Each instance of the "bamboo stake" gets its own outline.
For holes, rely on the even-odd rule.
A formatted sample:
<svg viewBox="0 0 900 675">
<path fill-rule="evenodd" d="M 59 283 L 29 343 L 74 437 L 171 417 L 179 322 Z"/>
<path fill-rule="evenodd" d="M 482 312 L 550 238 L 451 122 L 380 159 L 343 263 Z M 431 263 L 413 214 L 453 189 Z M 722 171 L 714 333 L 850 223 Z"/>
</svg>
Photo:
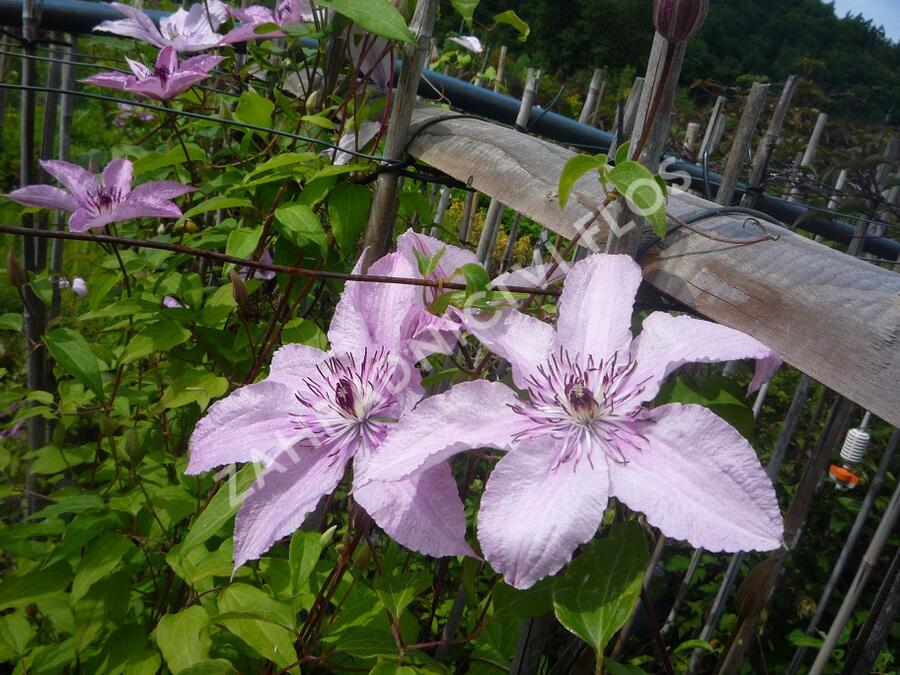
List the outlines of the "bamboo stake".
<svg viewBox="0 0 900 675">
<path fill-rule="evenodd" d="M 578 121 L 583 124 L 587 124 L 593 115 L 595 109 L 600 88 L 604 78 L 604 71 L 598 68 L 593 71 L 592 78 L 589 85 L 588 92 L 583 105 Z"/>
<path fill-rule="evenodd" d="M 787 79 L 775 108 L 769 125 L 757 148 L 756 155 L 753 162 L 749 182 L 752 190 L 745 193 L 741 201 L 741 205 L 750 208 L 754 206 L 758 196 L 755 191 L 763 185 L 766 172 L 779 137 L 792 99 L 797 87 L 798 79 L 796 75 L 790 75 Z"/>
<path fill-rule="evenodd" d="M 693 151 L 696 144 L 700 126 L 696 121 L 688 123 L 684 140 L 684 144 L 686 149 L 689 154 L 693 155 Z"/>
<path fill-rule="evenodd" d="M 868 516 L 880 491 L 892 462 L 900 437 L 900 431 L 895 430 L 884 451 L 878 467 L 860 507 L 837 561 L 833 566 L 831 575 L 816 606 L 816 611 L 805 631 L 805 635 L 813 635 L 825 614 L 832 595 L 840 579 L 859 538 L 862 534 Z M 798 669 L 807 650 L 807 647 L 799 646 L 795 652 L 787 671 L 787 675 L 793 675 Z"/>
<path fill-rule="evenodd" d="M 614 120 L 613 129 L 613 136 L 608 154 L 614 156 L 616 148 L 623 142 L 625 138 L 629 138 L 633 131 L 638 108 L 642 95 L 645 82 L 645 78 L 641 77 L 636 77 L 629 95 L 625 104 L 624 109 L 620 107 Z"/>
<path fill-rule="evenodd" d="M 766 96 L 769 88 L 769 84 L 753 83 L 739 122 L 734 141 L 729 153 L 716 199 L 719 204 L 727 205 L 732 203 L 735 189 L 747 156 L 756 126 L 766 100 Z"/>
<path fill-rule="evenodd" d="M 507 46 L 501 45 L 496 74 L 493 86 L 493 92 L 500 92 L 505 74 L 505 67 L 507 56 Z"/>
<path fill-rule="evenodd" d="M 800 166 L 805 167 L 807 166 L 812 167 L 815 161 L 818 145 L 824 132 L 825 127 L 829 116 L 824 112 L 819 114 L 815 125 L 802 158 Z"/>
<path fill-rule="evenodd" d="M 883 549 L 887 543 L 900 517 L 900 483 L 898 483 L 891 500 L 868 547 L 860 565 L 814 662 L 808 675 L 820 675 L 828 664 L 841 633 L 852 615 Z"/>
<path fill-rule="evenodd" d="M 602 103 L 608 91 L 608 80 L 604 79 L 601 84 L 601 85 L 590 121 L 590 125 L 593 127 L 597 127 Z"/>
<path fill-rule="evenodd" d="M 714 104 L 699 150 L 699 154 L 701 157 L 708 151 L 712 155 L 712 142 L 715 131 L 722 113 L 725 102 L 724 96 L 718 96 Z"/>
<path fill-rule="evenodd" d="M 437 9 L 437 0 L 420 0 L 416 5 L 415 11 L 410 27 L 416 38 L 416 43 L 404 49 L 404 64 L 394 96 L 384 148 L 384 157 L 390 161 L 402 160 L 409 135 L 411 117 L 416 101 L 416 93 L 429 48 Z M 399 175 L 393 171 L 386 171 L 379 175 L 364 244 L 367 249 L 363 269 L 367 269 L 372 262 L 387 252 L 396 216 L 396 200 L 395 195 Z"/>
</svg>

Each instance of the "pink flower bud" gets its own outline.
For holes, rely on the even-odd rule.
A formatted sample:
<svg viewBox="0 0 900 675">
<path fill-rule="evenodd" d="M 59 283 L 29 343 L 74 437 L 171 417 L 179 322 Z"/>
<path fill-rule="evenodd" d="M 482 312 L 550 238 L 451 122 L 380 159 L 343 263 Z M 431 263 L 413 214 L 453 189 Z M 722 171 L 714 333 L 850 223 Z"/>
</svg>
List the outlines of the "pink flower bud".
<svg viewBox="0 0 900 675">
<path fill-rule="evenodd" d="M 709 0 L 654 0 L 653 9 L 653 22 L 656 30 L 671 43 L 677 43 L 688 40 L 697 34 L 703 25 L 709 6 Z"/>
<path fill-rule="evenodd" d="M 88 287 L 86 282 L 83 278 L 79 277 L 74 277 L 71 283 L 71 287 L 72 291 L 78 295 L 83 298 L 87 296 L 88 292 Z"/>
</svg>

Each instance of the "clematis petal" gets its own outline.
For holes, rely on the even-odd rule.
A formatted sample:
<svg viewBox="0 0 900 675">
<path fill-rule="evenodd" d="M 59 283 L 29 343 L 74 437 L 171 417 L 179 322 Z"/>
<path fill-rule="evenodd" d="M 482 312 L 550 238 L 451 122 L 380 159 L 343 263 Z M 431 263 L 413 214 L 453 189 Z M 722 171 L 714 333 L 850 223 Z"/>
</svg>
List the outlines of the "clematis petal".
<svg viewBox="0 0 900 675">
<path fill-rule="evenodd" d="M 465 249 L 444 242 L 437 239 L 409 229 L 397 238 L 397 251 L 403 254 L 410 263 L 417 266 L 416 253 L 424 257 L 430 257 L 443 250 L 443 253 L 429 278 L 446 280 L 454 278 L 454 272 L 464 265 L 473 263 L 478 265 L 478 260 L 474 253 Z"/>
<path fill-rule="evenodd" d="M 285 33 L 278 31 L 272 33 L 260 34 L 256 32 L 256 24 L 243 24 L 225 34 L 221 42 L 223 44 L 235 44 L 248 41 L 264 39 L 268 39 L 272 37 L 281 37 Z"/>
<path fill-rule="evenodd" d="M 525 267 L 500 274 L 491 283 L 492 288 L 502 289 L 514 286 L 519 286 L 545 288 L 550 285 L 565 278 L 565 266 L 554 263 L 544 263 L 542 264 Z M 550 272 L 550 277 L 547 281 L 547 272 Z"/>
<path fill-rule="evenodd" d="M 274 13 L 270 8 L 259 5 L 252 5 L 245 8 L 234 8 L 230 7 L 228 11 L 233 17 L 242 23 L 257 25 L 267 23 L 276 23 Z"/>
<path fill-rule="evenodd" d="M 524 418 L 510 408 L 520 402 L 511 389 L 503 384 L 477 380 L 456 385 L 447 391 L 424 399 L 393 426 L 365 472 L 370 480 L 390 481 L 405 478 L 417 471 L 432 467 L 465 450 L 482 447 L 508 449 L 512 443 L 512 436 L 522 427 Z"/>
<path fill-rule="evenodd" d="M 552 469 L 554 454 L 547 445 L 553 441 L 549 437 L 521 442 L 499 461 L 491 474 L 482 497 L 477 526 L 478 537 L 484 557 L 509 584 L 520 589 L 528 588 L 541 578 L 555 573 L 570 560 L 576 547 L 590 540 L 599 526 L 608 502 L 609 490 L 608 470 L 605 461 L 568 462 Z"/>
<path fill-rule="evenodd" d="M 178 96 L 186 91 L 195 84 L 207 78 L 206 74 L 189 71 L 182 71 L 173 74 L 165 83 L 163 91 L 166 100 L 170 100 Z"/>
<path fill-rule="evenodd" d="M 418 312 L 414 321 L 410 326 L 410 334 L 407 339 L 408 351 L 412 356 L 412 360 L 417 362 L 433 354 L 451 354 L 456 346 L 462 327 L 460 323 L 449 318 L 437 316 L 423 310 Z"/>
<path fill-rule="evenodd" d="M 634 401 L 641 402 L 652 400 L 656 395 L 663 380 L 680 366 L 687 363 L 707 363 L 750 358 L 757 359 L 756 372 L 750 386 L 750 392 L 754 391 L 771 377 L 783 361 L 776 353 L 755 339 L 739 331 L 710 322 L 686 316 L 672 316 L 663 312 L 655 312 L 644 320 L 642 332 L 632 346 L 632 356 L 638 363 L 629 380 L 637 386 L 643 387 L 643 391 L 637 392 Z"/>
<path fill-rule="evenodd" d="M 354 499 L 392 539 L 412 550 L 435 557 L 466 555 L 475 555 L 465 539 L 466 531 L 465 512 L 449 464 L 443 463 L 405 479 L 389 482 L 366 482 L 364 463 L 358 455 L 354 460 Z"/>
<path fill-rule="evenodd" d="M 350 36 L 348 45 L 354 70 L 359 77 L 365 77 L 373 82 L 381 89 L 386 89 L 390 82 L 392 71 L 392 66 L 395 56 L 389 42 L 384 37 L 375 36 L 364 31 L 354 29 Z"/>
<path fill-rule="evenodd" d="M 135 81 L 134 76 L 123 73 L 113 72 L 104 72 L 82 80 L 83 83 L 90 84 L 101 87 L 119 90 L 125 90 L 127 86 Z"/>
<path fill-rule="evenodd" d="M 138 81 L 144 80 L 153 76 L 153 71 L 145 65 L 139 62 L 126 57 L 125 58 L 127 63 L 133 74 L 134 78 Z"/>
<path fill-rule="evenodd" d="M 93 29 L 97 31 L 107 32 L 144 41 L 159 47 L 164 45 L 158 30 L 152 19 L 141 10 L 123 3 L 111 2 L 111 6 L 127 17 L 126 19 L 104 21 Z"/>
<path fill-rule="evenodd" d="M 196 474 L 233 462 L 260 462 L 269 465 L 279 456 L 305 437 L 305 432 L 296 429 L 292 414 L 299 408 L 293 390 L 280 383 L 264 381 L 237 389 L 225 398 L 213 404 L 197 425 L 190 439 L 189 448 L 190 459 L 185 473 Z"/>
<path fill-rule="evenodd" d="M 416 295 L 421 292 L 421 288 L 407 284 L 355 281 L 350 281 L 345 284 L 344 290 L 335 310 L 328 334 L 329 342 L 336 351 L 361 351 L 367 347 L 383 347 L 397 354 L 405 352 L 407 347 L 405 337 L 410 334 L 409 327 L 416 314 Z M 369 275 L 396 277 L 417 277 L 417 270 L 398 252 L 381 257 L 371 265 L 368 271 Z M 361 269 L 362 256 L 354 269 L 354 274 L 358 274 Z"/>
<path fill-rule="evenodd" d="M 234 549 L 235 569 L 249 560 L 257 559 L 277 541 L 298 529 L 308 514 L 314 510 L 321 497 L 332 492 L 343 476 L 345 462 L 337 461 L 326 453 L 309 450 L 295 456 L 289 453 L 278 457 L 275 463 L 262 473 L 241 505 L 235 520 Z"/>
<path fill-rule="evenodd" d="M 594 357 L 597 361 L 610 359 L 616 354 L 627 356 L 632 337 L 630 328 L 634 299 L 641 281 L 640 267 L 628 256 L 599 254 L 590 256 L 575 264 L 567 274 L 559 304 L 559 317 L 557 327 L 557 344 L 566 348 L 569 352 Z"/>
<path fill-rule="evenodd" d="M 5 196 L 9 199 L 24 205 L 44 208 L 59 209 L 65 211 L 76 211 L 79 207 L 78 202 L 69 193 L 54 186 L 46 185 L 30 185 L 16 190 Z"/>
<path fill-rule="evenodd" d="M 637 451 L 629 448 L 627 464 L 610 462 L 610 492 L 633 510 L 644 512 L 648 521 L 668 536 L 711 551 L 770 550 L 781 545 L 783 525 L 773 486 L 749 443 L 733 428 L 706 408 L 696 405 L 668 404 L 649 411 L 650 419 L 639 427 L 639 431 L 647 440 L 647 447 Z"/>
<path fill-rule="evenodd" d="M 96 188 L 98 184 L 97 178 L 90 172 L 75 164 L 59 160 L 41 160 L 40 164 L 43 170 L 55 178 L 70 191 L 73 197 L 81 203 L 89 190 Z"/>
<path fill-rule="evenodd" d="M 102 173 L 102 179 L 105 187 L 117 190 L 123 197 L 131 192 L 131 188 L 133 172 L 133 166 L 132 162 L 124 158 L 118 158 L 111 161 L 104 169 Z"/>
<path fill-rule="evenodd" d="M 527 388 L 526 380 L 537 368 L 548 360 L 552 352 L 555 336 L 555 332 L 552 326 L 540 320 L 513 309 L 503 309 L 492 312 L 481 311 L 469 308 L 458 311 L 453 311 L 453 315 L 460 317 L 467 331 L 481 341 L 487 349 L 508 361 L 511 365 L 514 382 L 519 388 Z"/>
<path fill-rule="evenodd" d="M 178 218 L 182 216 L 181 209 L 171 201 L 158 199 L 154 200 L 144 199 L 129 198 L 123 202 L 110 214 L 109 222 L 118 222 L 147 217 Z"/>
<path fill-rule="evenodd" d="M 283 346 L 273 353 L 269 373 L 266 381 L 276 382 L 294 390 L 302 384 L 302 379 L 329 355 L 325 352 L 309 345 L 291 343 Z"/>
<path fill-rule="evenodd" d="M 180 71 L 184 72 L 188 71 L 207 76 L 210 70 L 214 68 L 223 60 L 223 56 L 205 54 L 189 58 L 182 62 L 180 67 Z"/>
<path fill-rule="evenodd" d="M 178 59 L 176 50 L 170 44 L 161 49 L 157 57 L 156 64 L 156 72 L 174 73 L 178 68 Z"/>
<path fill-rule="evenodd" d="M 136 186 L 130 194 L 130 199 L 141 200 L 168 200 L 195 191 L 194 187 L 185 185 L 176 181 L 156 181 Z"/>
</svg>

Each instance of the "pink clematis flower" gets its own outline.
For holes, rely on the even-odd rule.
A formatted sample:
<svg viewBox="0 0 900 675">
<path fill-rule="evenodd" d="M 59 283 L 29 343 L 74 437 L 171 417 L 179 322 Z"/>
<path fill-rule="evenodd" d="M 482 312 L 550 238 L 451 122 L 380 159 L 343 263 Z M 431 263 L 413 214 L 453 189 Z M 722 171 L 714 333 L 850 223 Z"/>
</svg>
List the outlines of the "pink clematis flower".
<svg viewBox="0 0 900 675">
<path fill-rule="evenodd" d="M 455 36 L 448 39 L 467 50 L 480 55 L 484 50 L 483 44 L 481 42 L 476 36 Z"/>
<path fill-rule="evenodd" d="M 8 194 L 8 198 L 24 205 L 72 212 L 69 222 L 69 230 L 76 232 L 82 232 L 92 228 L 102 227 L 110 223 L 145 217 L 177 218 L 182 216 L 181 210 L 170 200 L 196 189 L 174 181 L 160 181 L 143 184 L 132 189 L 133 163 L 121 157 L 112 161 L 105 167 L 99 178 L 76 164 L 55 160 L 41 160 L 41 167 L 58 180 L 68 191 L 49 185 L 29 185 Z"/>
<path fill-rule="evenodd" d="M 240 21 L 241 25 L 227 33 L 222 40 L 222 44 L 231 44 L 247 41 L 284 37 L 285 33 L 279 30 L 263 33 L 255 33 L 257 27 L 266 24 L 275 24 L 281 27 L 313 21 L 313 13 L 309 0 L 281 0 L 274 10 L 264 6 L 256 5 L 241 9 L 237 8 L 228 8 L 234 18 Z"/>
<path fill-rule="evenodd" d="M 752 447 L 735 429 L 703 406 L 675 404 L 644 408 L 656 395 L 663 380 L 684 363 L 759 358 L 753 389 L 770 377 L 781 361 L 771 350 L 747 335 L 710 322 L 658 312 L 646 318 L 640 337 L 631 340 L 632 303 L 641 280 L 640 268 L 627 256 L 594 255 L 574 265 L 568 274 L 560 302 L 557 328 L 514 310 L 500 310 L 489 318 L 468 312 L 464 318 L 470 332 L 511 364 L 514 383 L 529 394 L 524 400 L 503 384 L 484 381 L 466 382 L 427 399 L 392 428 L 368 470 L 370 480 L 408 479 L 467 448 L 491 447 L 509 451 L 494 468 L 481 500 L 477 534 L 485 557 L 510 584 L 522 589 L 559 570 L 570 559 L 575 547 L 593 538 L 611 495 L 645 516 L 666 535 L 712 551 L 769 550 L 781 545 L 782 522 L 774 491 Z"/>
<path fill-rule="evenodd" d="M 391 425 L 408 413 L 424 393 L 415 363 L 419 355 L 410 346 L 423 343 L 422 334 L 434 328 L 459 331 L 459 326 L 428 315 L 423 309 L 420 286 L 366 282 L 347 282 L 328 332 L 331 349 L 327 352 L 301 344 L 285 345 L 274 354 L 267 379 L 241 388 L 212 406 L 191 436 L 188 474 L 195 474 L 233 462 L 262 462 L 265 468 L 243 502 L 235 520 L 235 567 L 261 556 L 276 541 L 297 529 L 323 496 L 333 491 L 353 461 L 353 498 L 383 530 L 403 546 L 434 556 L 464 555 L 473 553 L 465 540 L 465 513 L 448 463 L 438 462 L 416 476 L 384 484 L 367 479 L 368 467 Z M 374 275 L 414 277 L 417 269 L 399 252 L 378 259 L 368 271 Z"/>
<path fill-rule="evenodd" d="M 114 72 L 99 73 L 82 81 L 102 87 L 126 91 L 161 101 L 167 101 L 181 94 L 198 82 L 207 78 L 211 69 L 217 65 L 224 57 L 213 55 L 204 55 L 193 57 L 179 64 L 176 49 L 171 46 L 166 46 L 160 51 L 153 69 L 125 57 L 133 74 Z"/>
<path fill-rule="evenodd" d="M 152 19 L 140 9 L 118 2 L 109 3 L 128 18 L 105 21 L 94 28 L 95 31 L 107 32 L 122 36 L 134 38 L 161 48 L 171 45 L 177 52 L 191 52 L 202 51 L 217 46 L 223 37 L 215 31 L 228 19 L 228 7 L 219 0 L 208 0 L 192 5 L 189 11 L 180 8 L 168 16 L 160 20 L 158 28 Z"/>
<path fill-rule="evenodd" d="M 348 43 L 352 65 L 357 76 L 371 81 L 383 90 L 391 86 L 396 56 L 390 42 L 386 38 L 380 37 L 354 27 L 350 32 Z"/>
</svg>

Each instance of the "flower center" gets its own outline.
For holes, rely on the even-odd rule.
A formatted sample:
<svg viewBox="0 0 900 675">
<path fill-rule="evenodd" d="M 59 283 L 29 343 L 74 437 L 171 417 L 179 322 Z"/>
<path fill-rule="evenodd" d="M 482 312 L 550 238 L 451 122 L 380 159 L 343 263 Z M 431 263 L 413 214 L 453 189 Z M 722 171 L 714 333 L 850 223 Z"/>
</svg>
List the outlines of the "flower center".
<svg viewBox="0 0 900 675">
<path fill-rule="evenodd" d="M 124 196 L 121 190 L 113 187 L 98 186 L 88 190 L 86 202 L 85 206 L 94 217 L 113 211 L 117 205 L 121 202 Z"/>
<path fill-rule="evenodd" d="M 168 67 L 162 66 L 156 66 L 153 71 L 152 75 L 159 79 L 164 86 L 174 71 L 174 69 Z"/>
<path fill-rule="evenodd" d="M 362 357 L 349 353 L 327 359 L 316 368 L 317 375 L 303 379 L 305 389 L 294 393 L 302 408 L 294 414 L 296 428 L 309 432 L 307 445 L 323 449 L 336 460 L 346 461 L 359 451 L 370 452 L 379 446 L 387 432 L 389 423 L 399 417 L 400 405 L 396 393 L 401 373 L 395 362 L 385 350 L 365 350 Z"/>
<path fill-rule="evenodd" d="M 526 380 L 530 400 L 513 406 L 513 410 L 527 418 L 528 423 L 525 429 L 516 435 L 517 439 L 551 436 L 562 443 L 557 447 L 553 469 L 572 459 L 577 464 L 583 457 L 593 466 L 592 455 L 597 449 L 618 463 L 628 463 L 627 455 L 634 450 L 639 450 L 643 437 L 636 432 L 636 424 L 642 412 L 641 407 L 633 402 L 635 396 L 642 388 L 643 384 L 629 381 L 637 365 L 633 359 L 621 364 L 617 357 L 597 363 L 592 356 L 584 358 L 561 349 Z"/>
<path fill-rule="evenodd" d="M 274 10 L 274 19 L 276 24 L 283 25 L 291 18 L 291 2 L 280 2 Z"/>
</svg>

